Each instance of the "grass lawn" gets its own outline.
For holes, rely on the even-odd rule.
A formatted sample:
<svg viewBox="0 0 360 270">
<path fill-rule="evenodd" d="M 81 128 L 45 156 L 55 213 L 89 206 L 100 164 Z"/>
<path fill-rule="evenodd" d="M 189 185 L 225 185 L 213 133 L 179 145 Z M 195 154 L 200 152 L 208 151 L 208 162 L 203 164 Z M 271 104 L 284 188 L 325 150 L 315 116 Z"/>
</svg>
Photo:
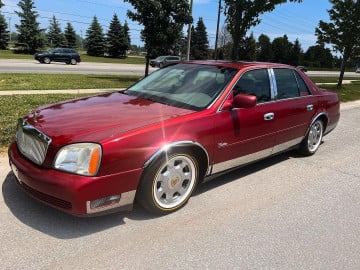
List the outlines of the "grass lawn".
<svg viewBox="0 0 360 270">
<path fill-rule="evenodd" d="M 14 140 L 15 136 L 15 132 L 17 123 L 17 119 L 23 116 L 28 113 L 31 109 L 44 104 L 50 103 L 54 103 L 63 100 L 71 99 L 87 95 L 81 94 L 47 94 L 45 95 L 22 95 L 0 96 L 0 153 L 5 151 L 9 144 Z"/>
<path fill-rule="evenodd" d="M 47 90 L 70 89 L 86 89 L 109 88 L 127 88 L 141 78 L 140 76 L 116 75 L 108 75 L 64 74 L 37 74 L 15 73 L 0 73 L 0 91 L 5 90 Z"/>
</svg>

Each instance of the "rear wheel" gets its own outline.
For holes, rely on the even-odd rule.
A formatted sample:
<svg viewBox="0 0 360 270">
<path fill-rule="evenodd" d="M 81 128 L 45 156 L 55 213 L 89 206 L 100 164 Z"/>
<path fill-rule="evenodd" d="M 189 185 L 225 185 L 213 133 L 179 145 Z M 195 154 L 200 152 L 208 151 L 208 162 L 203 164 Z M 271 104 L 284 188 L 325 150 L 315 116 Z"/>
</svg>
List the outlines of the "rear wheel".
<svg viewBox="0 0 360 270">
<path fill-rule="evenodd" d="M 166 214 L 174 211 L 182 207 L 190 198 L 198 182 L 199 174 L 199 169 L 197 160 L 187 153 L 177 152 L 157 160 L 146 169 L 139 186 L 137 193 L 137 200 L 141 206 L 151 213 L 158 214 Z"/>
<path fill-rule="evenodd" d="M 51 59 L 49 57 L 45 57 L 43 61 L 45 64 L 50 64 L 51 63 Z"/>
<path fill-rule="evenodd" d="M 309 130 L 302 143 L 301 144 L 299 149 L 302 154 L 309 156 L 309 155 L 313 155 L 318 149 L 321 143 L 323 135 L 324 125 L 322 120 L 319 119 L 312 123 Z"/>
<path fill-rule="evenodd" d="M 70 64 L 72 65 L 76 65 L 77 64 L 77 60 L 73 58 L 70 60 Z"/>
</svg>

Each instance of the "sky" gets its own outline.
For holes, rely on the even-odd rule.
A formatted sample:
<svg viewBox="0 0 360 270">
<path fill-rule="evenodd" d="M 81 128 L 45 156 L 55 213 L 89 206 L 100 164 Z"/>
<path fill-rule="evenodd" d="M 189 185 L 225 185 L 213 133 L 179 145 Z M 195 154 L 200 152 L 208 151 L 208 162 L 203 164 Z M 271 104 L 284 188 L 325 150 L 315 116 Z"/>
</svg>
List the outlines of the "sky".
<svg viewBox="0 0 360 270">
<path fill-rule="evenodd" d="M 127 10 L 132 9 L 131 5 L 120 0 L 35 0 L 34 3 L 39 16 L 38 19 L 41 28 L 47 28 L 49 25 L 49 21 L 54 15 L 60 23 L 63 31 L 67 22 L 71 23 L 78 35 L 85 38 L 87 29 L 89 28 L 94 16 L 96 16 L 103 29 L 104 33 L 106 33 L 110 24 L 112 17 L 116 13 L 122 25 L 126 20 L 129 26 L 132 44 L 143 45 L 140 37 L 140 33 L 142 26 L 137 23 L 132 21 L 126 16 Z M 327 10 L 332 7 L 328 0 L 303 0 L 303 3 L 288 3 L 277 6 L 275 10 L 270 13 L 266 13 L 261 16 L 261 23 L 250 30 L 256 38 L 261 34 L 266 34 L 272 40 L 277 37 L 281 37 L 286 34 L 290 42 L 294 42 L 298 38 L 303 49 L 307 50 L 308 47 L 316 44 L 315 28 L 317 27 L 320 20 L 329 21 L 329 16 Z M 210 47 L 214 47 L 215 43 L 217 18 L 219 0 L 193 0 L 193 12 L 194 24 L 198 21 L 199 17 L 202 17 L 206 27 L 208 35 Z M 1 0 L 6 5 L 0 10 L 10 26 L 11 32 L 16 32 L 15 24 L 19 24 L 19 17 L 13 12 L 19 9 L 18 5 L 19 0 Z M 220 21 L 220 28 L 224 25 L 224 16 L 222 15 Z"/>
</svg>

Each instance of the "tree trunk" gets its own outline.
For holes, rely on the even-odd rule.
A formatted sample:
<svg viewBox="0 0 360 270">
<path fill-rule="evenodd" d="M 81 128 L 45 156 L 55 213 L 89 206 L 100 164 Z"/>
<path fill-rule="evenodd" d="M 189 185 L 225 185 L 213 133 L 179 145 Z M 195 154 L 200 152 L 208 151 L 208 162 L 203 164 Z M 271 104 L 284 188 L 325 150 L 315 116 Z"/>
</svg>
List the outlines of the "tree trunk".
<svg viewBox="0 0 360 270">
<path fill-rule="evenodd" d="M 345 59 L 345 57 L 342 59 L 341 68 L 340 74 L 337 86 L 337 89 L 341 90 L 339 89 L 341 89 L 343 80 L 346 67 L 346 63 L 347 59 Z"/>
<path fill-rule="evenodd" d="M 150 58 L 150 50 L 147 50 L 146 59 L 145 75 L 146 78 L 149 74 L 149 70 Z"/>
</svg>

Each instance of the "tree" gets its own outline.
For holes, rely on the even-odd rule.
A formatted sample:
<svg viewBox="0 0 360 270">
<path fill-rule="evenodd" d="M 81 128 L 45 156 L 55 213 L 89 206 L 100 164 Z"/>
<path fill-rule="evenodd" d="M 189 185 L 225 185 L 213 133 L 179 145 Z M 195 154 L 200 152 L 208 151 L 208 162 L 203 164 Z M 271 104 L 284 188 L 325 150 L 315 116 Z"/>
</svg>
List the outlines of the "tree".
<svg viewBox="0 0 360 270">
<path fill-rule="evenodd" d="M 251 61 L 255 61 L 256 59 L 256 41 L 253 35 L 253 33 L 252 32 L 250 36 L 245 38 L 241 44 L 238 51 L 238 55 L 237 59 L 241 59 Z"/>
<path fill-rule="evenodd" d="M 126 40 L 127 49 L 129 49 L 131 45 L 130 30 L 127 22 L 126 20 L 123 26 L 123 29 Z"/>
<path fill-rule="evenodd" d="M 301 64 L 303 56 L 303 51 L 301 47 L 301 45 L 298 39 L 296 39 L 294 44 L 291 46 L 289 54 L 289 59 L 288 64 L 295 66 L 297 66 Z"/>
<path fill-rule="evenodd" d="M 232 36 L 233 42 L 232 59 L 237 60 L 239 55 L 238 51 L 240 50 L 241 44 L 245 40 L 246 34 L 251 27 L 255 26 L 261 22 L 259 16 L 265 12 L 269 12 L 275 9 L 276 5 L 288 2 L 288 0 L 268 0 L 264 1 L 244 0 L 225 0 L 225 12 L 228 29 Z M 289 2 L 302 2 L 302 0 L 289 0 Z"/>
<path fill-rule="evenodd" d="M 291 42 L 289 42 L 287 35 L 282 36 L 284 37 L 279 37 L 274 39 L 272 43 L 273 59 L 274 62 L 287 64 L 289 63 L 291 47 L 292 49 L 293 45 Z"/>
<path fill-rule="evenodd" d="M 48 45 L 51 47 L 65 47 L 66 45 L 66 40 L 63 34 L 59 23 L 55 16 L 54 15 L 50 21 L 50 24 L 49 29 L 47 35 Z"/>
<path fill-rule="evenodd" d="M 191 54 L 194 59 L 199 59 L 203 60 L 208 58 L 209 50 L 209 44 L 208 37 L 205 25 L 202 18 L 200 17 L 197 23 L 197 25 L 195 29 L 193 27 L 192 31 L 191 48 Z"/>
<path fill-rule="evenodd" d="M 184 25 L 192 22 L 192 17 L 191 17 L 189 4 L 187 0 L 155 0 L 151 1 L 145 0 L 124 0 L 129 3 L 134 7 L 134 11 L 128 10 L 127 14 L 129 18 L 143 25 L 143 29 L 141 32 L 141 39 L 144 41 L 147 54 L 146 57 L 146 63 L 145 76 L 147 76 L 149 71 L 149 63 L 150 57 L 154 56 L 154 52 L 158 50 L 170 50 L 176 43 L 179 39 Z"/>
<path fill-rule="evenodd" d="M 267 35 L 263 34 L 261 34 L 258 39 L 257 46 L 257 57 L 256 57 L 258 61 L 270 62 L 273 58 L 273 54 L 271 41 L 269 37 Z"/>
<path fill-rule="evenodd" d="M 108 52 L 110 57 L 122 57 L 126 55 L 126 50 L 130 49 L 129 48 L 129 41 L 127 36 L 126 36 L 124 27 L 121 24 L 116 14 L 115 13 L 110 24 L 109 29 L 107 36 L 108 46 Z"/>
<path fill-rule="evenodd" d="M 218 47 L 219 49 L 217 55 L 218 53 L 218 59 L 230 59 L 232 47 L 233 46 L 232 39 L 230 32 L 229 33 L 228 28 L 225 24 L 220 30 L 218 42 Z"/>
<path fill-rule="evenodd" d="M 334 51 L 339 52 L 342 56 L 341 70 L 337 86 L 338 90 L 341 88 L 347 61 L 351 58 L 359 54 L 360 48 L 360 0 L 330 0 L 332 8 L 328 10 L 331 22 L 327 23 L 323 21 L 319 21 L 319 26 L 315 29 L 315 33 L 317 36 L 319 44 L 331 44 Z"/>
<path fill-rule="evenodd" d="M 64 31 L 64 35 L 67 45 L 67 47 L 72 48 L 76 48 L 77 46 L 77 38 L 76 33 L 71 23 L 69 21 L 66 26 Z"/>
<path fill-rule="evenodd" d="M 6 49 L 8 44 L 9 39 L 9 35 L 8 26 L 4 17 L 0 12 L 0 49 Z M 4 4 L 0 1 L 0 10 Z"/>
<path fill-rule="evenodd" d="M 23 52 L 32 54 L 36 52 L 37 49 L 43 47 L 44 43 L 42 36 L 43 31 L 39 28 L 39 24 L 37 21 L 38 13 L 34 10 L 35 8 L 34 1 L 30 0 L 20 0 L 18 5 L 22 11 L 14 11 L 19 16 L 20 20 L 20 24 L 15 24 L 19 34 L 18 39 L 16 46 L 23 48 Z"/>
<path fill-rule="evenodd" d="M 91 56 L 103 56 L 105 51 L 105 40 L 102 28 L 98 21 L 96 16 L 95 15 L 91 24 L 86 33 L 86 40 L 87 54 Z"/>
<path fill-rule="evenodd" d="M 313 67 L 328 68 L 332 68 L 334 65 L 335 60 L 329 48 L 326 48 L 322 45 L 316 45 L 314 46 L 310 46 L 304 55 L 304 63 L 309 66 Z"/>
</svg>

